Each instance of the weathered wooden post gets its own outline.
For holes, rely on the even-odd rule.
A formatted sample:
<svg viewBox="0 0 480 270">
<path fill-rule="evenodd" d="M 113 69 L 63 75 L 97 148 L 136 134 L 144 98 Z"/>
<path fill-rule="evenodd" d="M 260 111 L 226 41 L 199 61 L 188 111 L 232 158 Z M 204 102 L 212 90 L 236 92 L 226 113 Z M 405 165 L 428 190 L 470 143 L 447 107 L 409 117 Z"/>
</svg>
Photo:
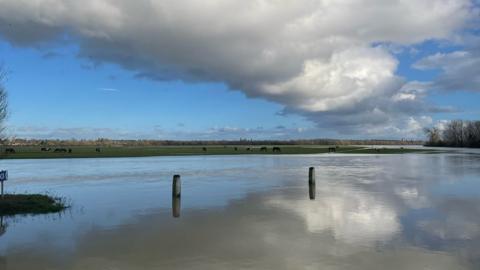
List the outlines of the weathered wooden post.
<svg viewBox="0 0 480 270">
<path fill-rule="evenodd" d="M 180 217 L 181 201 L 181 199 L 180 197 L 172 196 L 172 215 L 175 219 L 176 218 Z"/>
<path fill-rule="evenodd" d="M 315 169 L 314 167 L 310 167 L 309 170 L 309 182 L 308 180 L 309 188 L 309 196 L 311 200 L 315 200 L 316 190 L 315 173 Z"/>
<path fill-rule="evenodd" d="M 315 169 L 314 167 L 310 167 L 309 170 L 309 184 L 313 184 L 311 183 L 315 184 Z"/>
<path fill-rule="evenodd" d="M 172 189 L 172 197 L 181 197 L 181 182 L 180 175 L 175 175 L 173 176 Z"/>
</svg>

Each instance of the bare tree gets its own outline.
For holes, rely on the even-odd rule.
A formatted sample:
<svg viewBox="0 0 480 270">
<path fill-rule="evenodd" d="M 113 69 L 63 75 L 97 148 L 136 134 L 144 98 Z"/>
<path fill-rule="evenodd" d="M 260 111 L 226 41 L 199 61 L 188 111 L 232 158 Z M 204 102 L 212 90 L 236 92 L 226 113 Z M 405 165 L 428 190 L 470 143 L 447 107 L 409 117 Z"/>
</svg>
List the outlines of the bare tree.
<svg viewBox="0 0 480 270">
<path fill-rule="evenodd" d="M 452 146 L 456 146 L 463 147 L 464 145 L 465 138 L 464 129 L 464 122 L 461 120 L 452 120 L 447 124 L 445 129 L 443 133 L 443 138 L 445 142 Z"/>
<path fill-rule="evenodd" d="M 427 145 L 434 146 L 438 146 L 442 144 L 442 140 L 441 136 L 442 136 L 441 132 L 438 128 L 434 127 L 432 128 L 426 128 L 425 130 L 426 136 L 427 134 L 428 140 Z"/>
<path fill-rule="evenodd" d="M 463 147 L 480 147 L 480 121 L 473 121 L 453 120 L 448 122 L 444 129 L 440 130 L 436 128 L 429 128 L 425 129 L 426 136 L 428 137 L 427 145 L 434 146 L 440 146 Z"/>
<path fill-rule="evenodd" d="M 469 147 L 480 147 L 480 121 L 470 121 L 472 122 L 468 122 L 465 128 L 466 145 Z"/>
<path fill-rule="evenodd" d="M 4 82 L 6 78 L 7 73 L 6 72 L 2 65 L 0 65 L 0 142 L 3 143 L 5 138 L 5 133 L 4 135 L 5 127 L 5 122 L 8 115 L 8 107 L 7 94 L 6 90 L 4 86 Z"/>
</svg>

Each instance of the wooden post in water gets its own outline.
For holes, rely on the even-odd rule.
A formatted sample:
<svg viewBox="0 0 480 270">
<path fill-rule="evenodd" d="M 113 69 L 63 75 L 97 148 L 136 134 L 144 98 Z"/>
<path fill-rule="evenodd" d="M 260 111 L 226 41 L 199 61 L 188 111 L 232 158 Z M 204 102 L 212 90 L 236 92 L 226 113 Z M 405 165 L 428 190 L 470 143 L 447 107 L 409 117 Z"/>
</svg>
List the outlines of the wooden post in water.
<svg viewBox="0 0 480 270">
<path fill-rule="evenodd" d="M 309 170 L 309 184 L 315 184 L 315 169 L 314 167 L 310 167 Z"/>
<path fill-rule="evenodd" d="M 172 196 L 173 198 L 177 197 L 181 197 L 181 182 L 180 175 L 175 175 L 173 176 L 172 189 Z"/>
<path fill-rule="evenodd" d="M 316 190 L 315 173 L 315 169 L 314 167 L 310 167 L 309 170 L 309 182 L 308 180 L 309 188 L 309 196 L 311 200 L 315 200 Z"/>
</svg>

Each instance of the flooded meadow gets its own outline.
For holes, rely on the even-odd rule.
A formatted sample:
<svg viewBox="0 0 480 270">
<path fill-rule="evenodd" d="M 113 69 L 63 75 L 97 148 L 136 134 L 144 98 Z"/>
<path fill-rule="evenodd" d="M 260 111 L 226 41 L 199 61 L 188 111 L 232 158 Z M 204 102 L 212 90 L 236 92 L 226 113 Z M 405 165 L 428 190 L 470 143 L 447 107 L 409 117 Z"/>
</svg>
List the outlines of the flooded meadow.
<svg viewBox="0 0 480 270">
<path fill-rule="evenodd" d="M 325 154 L 321 155 L 282 155 L 155 157 L 137 158 L 1 160 L 1 167 L 9 170 L 10 180 L 5 184 L 8 193 L 46 193 L 66 198 L 71 207 L 64 212 L 53 214 L 2 217 L 0 232 L 0 269 L 377 269 L 478 269 L 480 265 L 480 153 L 453 152 L 432 154 L 372 155 Z M 172 177 L 175 173 L 181 175 L 181 198 L 172 198 Z M 308 167 L 316 167 L 316 183 L 314 191 L 308 188 Z"/>
</svg>

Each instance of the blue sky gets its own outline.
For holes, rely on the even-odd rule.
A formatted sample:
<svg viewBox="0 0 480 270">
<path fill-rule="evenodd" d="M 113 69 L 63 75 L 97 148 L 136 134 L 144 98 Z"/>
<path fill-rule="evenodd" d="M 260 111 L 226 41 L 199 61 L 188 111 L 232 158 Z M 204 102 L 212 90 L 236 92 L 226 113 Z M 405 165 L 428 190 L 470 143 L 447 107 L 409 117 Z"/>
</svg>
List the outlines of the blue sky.
<svg viewBox="0 0 480 270">
<path fill-rule="evenodd" d="M 475 72 L 464 72 L 480 69 L 480 50 L 476 16 L 478 12 L 475 2 L 460 0 L 455 4 L 440 0 L 428 1 L 442 12 L 433 11 L 416 21 L 415 17 L 429 9 L 428 5 L 411 1 L 388 4 L 381 1 L 367 11 L 383 17 L 386 29 L 375 19 L 371 20 L 360 12 L 350 16 L 348 9 L 341 9 L 335 4 L 310 5 L 303 1 L 292 2 L 288 9 L 270 2 L 250 0 L 237 4 L 207 4 L 198 8 L 190 1 L 176 4 L 169 1 L 139 1 L 135 5 L 126 1 L 90 0 L 80 7 L 73 1 L 41 1 L 34 5 L 26 1 L 0 1 L 0 61 L 9 74 L 5 85 L 9 94 L 10 115 L 7 125 L 9 136 L 32 138 L 64 138 L 91 139 L 101 137 L 132 139 L 225 139 L 368 138 L 423 138 L 422 129 L 450 119 L 480 120 L 480 80 Z M 155 9 L 172 16 L 169 22 L 155 16 Z M 219 14 L 218 26 L 207 22 L 212 14 Z M 413 13 L 391 18 L 384 13 L 397 14 L 406 10 Z M 141 17 L 148 11 L 154 15 L 147 23 Z M 347 5 L 356 6 L 355 2 L 346 1 Z"/>
<path fill-rule="evenodd" d="M 114 64 L 103 64 L 96 66 L 77 57 L 77 49 L 72 46 L 56 48 L 55 55 L 48 51 L 12 46 L 4 41 L 0 45 L 0 54 L 5 67 L 10 74 L 6 83 L 9 93 L 10 116 L 8 121 L 12 131 L 16 128 L 24 129 L 28 138 L 36 133 L 47 136 L 56 129 L 72 129 L 71 135 L 75 136 L 75 129 L 113 129 L 105 134 L 101 132 L 87 132 L 78 135 L 93 138 L 110 133 L 112 137 L 129 138 L 160 138 L 175 139 L 175 134 L 170 135 L 165 133 L 184 133 L 182 139 L 196 139 L 195 136 L 213 129 L 229 128 L 234 129 L 278 129 L 282 127 L 293 129 L 312 127 L 311 123 L 297 115 L 279 115 L 282 105 L 260 99 L 248 99 L 242 92 L 230 90 L 225 84 L 208 82 L 158 81 L 142 78 L 135 78 L 135 74 Z M 239 139 L 227 135 L 229 139 Z M 267 139 L 269 135 L 260 135 Z"/>
</svg>

